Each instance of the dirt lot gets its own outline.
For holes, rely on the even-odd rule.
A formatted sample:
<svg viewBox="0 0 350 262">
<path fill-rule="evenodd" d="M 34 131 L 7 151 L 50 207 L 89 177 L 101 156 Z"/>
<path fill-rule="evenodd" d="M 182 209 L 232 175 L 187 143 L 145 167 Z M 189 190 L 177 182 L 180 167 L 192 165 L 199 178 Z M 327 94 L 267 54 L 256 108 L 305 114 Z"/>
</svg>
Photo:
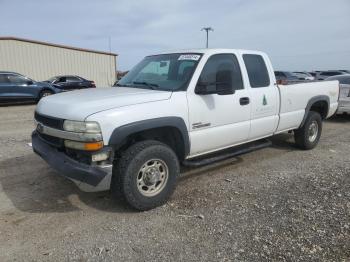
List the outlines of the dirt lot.
<svg viewBox="0 0 350 262">
<path fill-rule="evenodd" d="M 184 171 L 172 200 L 165 206 L 143 213 L 134 212 L 119 201 L 111 199 L 109 193 L 82 193 L 72 183 L 58 175 L 33 153 L 28 145 L 33 127 L 32 120 L 34 105 L 0 107 L 0 261 L 53 261 L 57 260 L 84 261 L 112 260 L 117 261 L 255 261 L 259 260 L 350 261 L 350 117 L 338 117 L 326 122 L 320 144 L 313 151 L 300 151 L 294 147 L 292 136 L 287 134 L 274 138 L 272 147 L 244 155 L 209 167 Z"/>
</svg>

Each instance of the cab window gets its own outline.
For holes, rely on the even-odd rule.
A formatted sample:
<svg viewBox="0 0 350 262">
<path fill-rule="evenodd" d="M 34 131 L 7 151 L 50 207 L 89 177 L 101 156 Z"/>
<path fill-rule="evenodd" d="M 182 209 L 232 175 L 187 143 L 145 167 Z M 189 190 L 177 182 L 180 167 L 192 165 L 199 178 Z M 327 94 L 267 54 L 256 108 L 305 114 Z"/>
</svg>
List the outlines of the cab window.
<svg viewBox="0 0 350 262">
<path fill-rule="evenodd" d="M 261 55 L 249 54 L 244 54 L 243 57 L 244 62 L 246 67 L 249 79 L 250 85 L 253 88 L 257 88 L 266 87 L 270 85 L 270 80 L 267 68 L 264 60 L 262 56 Z"/>
<path fill-rule="evenodd" d="M 232 90 L 236 90 L 243 89 L 244 87 L 242 79 L 241 72 L 239 64 L 235 55 L 231 54 L 218 54 L 210 57 L 204 67 L 201 73 L 199 80 L 200 83 L 205 83 L 209 90 L 215 90 L 220 89 L 220 84 L 231 85 Z"/>
<path fill-rule="evenodd" d="M 10 82 L 10 83 L 15 84 L 25 84 L 29 81 L 22 76 L 18 75 L 9 75 L 8 78 Z"/>
</svg>

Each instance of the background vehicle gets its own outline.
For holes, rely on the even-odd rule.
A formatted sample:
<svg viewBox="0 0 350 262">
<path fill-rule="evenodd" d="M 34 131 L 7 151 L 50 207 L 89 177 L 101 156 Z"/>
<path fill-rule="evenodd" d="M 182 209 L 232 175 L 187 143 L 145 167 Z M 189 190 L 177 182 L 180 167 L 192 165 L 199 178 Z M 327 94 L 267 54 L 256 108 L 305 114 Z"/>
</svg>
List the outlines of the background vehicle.
<svg viewBox="0 0 350 262">
<path fill-rule="evenodd" d="M 293 74 L 297 76 L 299 80 L 309 80 L 311 81 L 315 79 L 316 78 L 309 73 L 307 72 L 293 72 Z"/>
<path fill-rule="evenodd" d="M 317 80 L 324 80 L 329 77 L 332 76 L 342 75 L 346 74 L 345 72 L 334 70 L 330 70 L 328 71 L 324 71 L 318 72 L 318 73 L 316 77 Z"/>
<path fill-rule="evenodd" d="M 341 114 L 343 113 L 350 114 L 350 74 L 346 74 L 348 75 L 343 75 L 333 76 L 326 79 L 328 81 L 338 80 L 340 85 L 339 105 L 338 107 L 337 114 Z"/>
<path fill-rule="evenodd" d="M 17 73 L 11 72 L 0 71 L 0 101 L 3 102 L 28 101 L 39 101 L 43 97 L 61 92 L 61 90 L 49 83 L 35 81 L 29 78 Z"/>
<path fill-rule="evenodd" d="M 294 82 L 300 80 L 298 77 L 291 72 L 287 71 L 274 71 L 275 76 L 277 81 L 280 81 L 282 83 Z"/>
<path fill-rule="evenodd" d="M 313 78 L 314 76 L 314 81 L 316 79 L 317 73 L 318 72 L 308 72 Z"/>
<path fill-rule="evenodd" d="M 301 83 L 282 86 L 277 85 L 270 60 L 265 53 L 256 51 L 225 49 L 197 49 L 185 52 L 165 53 L 146 57 L 118 82 L 118 88 L 92 89 L 60 94 L 43 100 L 37 106 L 35 116 L 37 127 L 32 136 L 33 151 L 38 154 L 60 173 L 72 180 L 84 191 L 97 191 L 110 189 L 115 197 L 123 197 L 130 205 L 139 210 L 147 210 L 163 204 L 167 201 L 175 189 L 180 163 L 191 166 L 202 165 L 233 156 L 222 150 L 245 144 L 247 148 L 239 153 L 269 145 L 265 143 L 259 146 L 249 143 L 287 131 L 294 131 L 296 143 L 301 149 L 313 149 L 317 144 L 322 132 L 322 120 L 334 114 L 338 106 L 339 85 L 337 81 Z M 213 152 L 219 152 L 223 155 L 213 157 Z"/>
<path fill-rule="evenodd" d="M 53 77 L 48 80 L 44 81 L 56 85 L 60 88 L 65 91 L 70 90 L 80 89 L 87 88 L 95 88 L 96 86 L 94 82 L 94 81 L 84 79 L 84 78 L 77 76 L 70 75 L 67 75 L 63 76 L 57 76 Z"/>
</svg>

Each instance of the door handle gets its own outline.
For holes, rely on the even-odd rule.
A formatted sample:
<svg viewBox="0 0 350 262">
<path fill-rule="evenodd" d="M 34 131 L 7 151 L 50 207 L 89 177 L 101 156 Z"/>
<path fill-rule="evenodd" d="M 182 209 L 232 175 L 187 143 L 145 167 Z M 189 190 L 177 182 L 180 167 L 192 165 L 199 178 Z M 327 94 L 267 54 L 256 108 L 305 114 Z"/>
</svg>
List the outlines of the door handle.
<svg viewBox="0 0 350 262">
<path fill-rule="evenodd" d="M 240 101 L 240 105 L 247 105 L 251 102 L 250 101 L 249 97 L 242 97 L 241 99 L 240 97 L 239 103 Z"/>
</svg>

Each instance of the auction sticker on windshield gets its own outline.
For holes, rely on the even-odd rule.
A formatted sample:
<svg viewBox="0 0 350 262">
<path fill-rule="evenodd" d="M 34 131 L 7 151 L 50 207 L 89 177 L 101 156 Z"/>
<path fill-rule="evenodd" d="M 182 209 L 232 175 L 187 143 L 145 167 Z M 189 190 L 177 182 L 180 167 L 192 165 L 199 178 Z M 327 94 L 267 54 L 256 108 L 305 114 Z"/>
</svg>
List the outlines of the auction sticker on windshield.
<svg viewBox="0 0 350 262">
<path fill-rule="evenodd" d="M 180 55 L 178 59 L 179 60 L 191 60 L 198 61 L 200 57 L 200 55 L 192 54 L 183 54 L 185 55 Z"/>
</svg>

